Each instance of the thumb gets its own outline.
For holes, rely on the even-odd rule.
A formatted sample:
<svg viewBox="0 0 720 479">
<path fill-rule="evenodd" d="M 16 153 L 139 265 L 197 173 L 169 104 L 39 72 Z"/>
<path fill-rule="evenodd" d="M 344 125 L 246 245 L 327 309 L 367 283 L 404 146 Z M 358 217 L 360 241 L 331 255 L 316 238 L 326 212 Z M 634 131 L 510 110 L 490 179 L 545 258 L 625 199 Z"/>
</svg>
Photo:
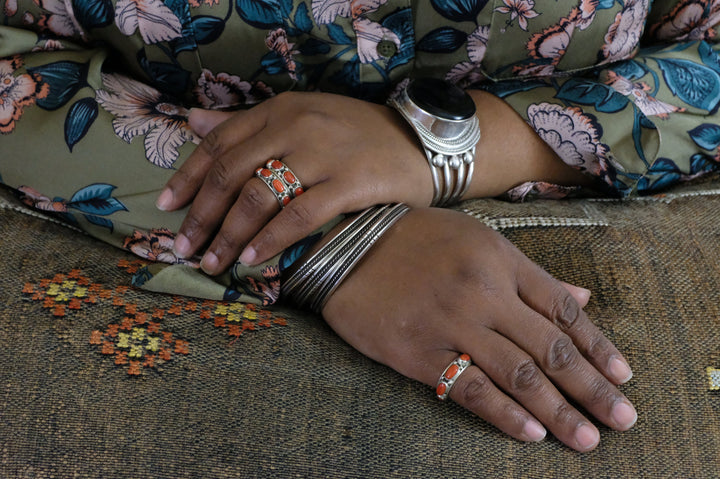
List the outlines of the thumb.
<svg viewBox="0 0 720 479">
<path fill-rule="evenodd" d="M 217 126 L 232 116 L 232 113 L 212 110 L 205 110 L 198 108 L 191 108 L 188 118 L 189 124 L 193 131 L 202 137 L 204 137 Z"/>
</svg>

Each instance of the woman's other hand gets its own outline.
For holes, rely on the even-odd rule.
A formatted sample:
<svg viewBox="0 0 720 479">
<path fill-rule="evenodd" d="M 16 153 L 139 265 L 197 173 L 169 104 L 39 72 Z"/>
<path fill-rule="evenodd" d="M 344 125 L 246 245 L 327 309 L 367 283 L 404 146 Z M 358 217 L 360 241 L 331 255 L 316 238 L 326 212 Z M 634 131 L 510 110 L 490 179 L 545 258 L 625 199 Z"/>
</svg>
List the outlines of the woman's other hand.
<svg viewBox="0 0 720 479">
<path fill-rule="evenodd" d="M 409 377 L 434 387 L 446 367 L 461 353 L 468 353 L 474 363 L 458 377 L 449 397 L 513 437 L 525 441 L 542 440 L 547 429 L 561 441 L 580 452 L 594 449 L 600 440 L 598 429 L 573 404 L 579 405 L 589 414 L 616 430 L 628 430 L 637 420 L 635 409 L 615 385 L 626 382 L 633 375 L 623 356 L 588 318 L 575 298 L 585 303 L 588 293 L 555 280 L 497 233 L 462 213 L 437 209 L 412 210 L 383 236 L 330 298 L 322 314 L 336 332 L 359 351 Z"/>
<path fill-rule="evenodd" d="M 387 107 L 336 95 L 320 93 L 283 93 L 247 111 L 228 113 L 193 110 L 189 124 L 204 138 L 200 145 L 169 181 L 158 201 L 158 208 L 175 211 L 193 201 L 175 243 L 176 252 L 185 257 L 194 254 L 210 241 L 201 265 L 209 274 L 219 273 L 239 259 L 246 264 L 257 264 L 271 257 L 342 213 L 356 211 L 378 203 L 403 202 L 412 206 L 427 206 L 433 195 L 431 178 L 424 154 L 410 128 L 395 111 Z M 301 180 L 305 191 L 281 210 L 273 192 L 259 179 L 254 177 L 254 171 L 272 158 L 281 159 Z"/>
</svg>

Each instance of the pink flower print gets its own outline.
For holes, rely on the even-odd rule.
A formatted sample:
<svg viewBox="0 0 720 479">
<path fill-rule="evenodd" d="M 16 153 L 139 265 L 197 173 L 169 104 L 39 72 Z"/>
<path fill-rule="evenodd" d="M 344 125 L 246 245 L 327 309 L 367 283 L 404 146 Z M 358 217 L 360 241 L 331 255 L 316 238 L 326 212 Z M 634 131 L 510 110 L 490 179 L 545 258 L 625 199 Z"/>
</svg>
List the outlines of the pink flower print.
<svg viewBox="0 0 720 479">
<path fill-rule="evenodd" d="M 461 62 L 455 65 L 445 76 L 446 80 L 459 86 L 465 88 L 482 81 L 486 79 L 486 77 L 480 66 L 474 62 Z"/>
<path fill-rule="evenodd" d="M 647 116 L 656 116 L 662 119 L 668 119 L 669 113 L 684 112 L 685 108 L 678 107 L 658 100 L 654 97 L 647 94 L 652 89 L 647 83 L 641 82 L 634 82 L 624 77 L 617 74 L 613 71 L 608 71 L 605 74 L 604 82 L 620 93 L 626 96 L 632 96 L 634 102 L 643 113 Z"/>
<path fill-rule="evenodd" d="M 140 257 L 153 261 L 171 264 L 181 264 L 199 268 L 199 258 L 185 259 L 177 257 L 172 249 L 175 237 L 175 234 L 165 228 L 159 228 L 148 231 L 134 230 L 132 235 L 125 238 L 123 243 L 123 247 Z"/>
<path fill-rule="evenodd" d="M 249 282 L 254 293 L 262 300 L 263 306 L 267 306 L 275 303 L 278 299 L 280 295 L 280 271 L 278 266 L 267 266 L 260 272 L 265 280 L 257 280 L 250 276 L 246 276 L 247 281 Z"/>
<path fill-rule="evenodd" d="M 545 182 L 526 182 L 511 189 L 504 193 L 503 197 L 513 202 L 521 202 L 527 199 L 535 198 L 550 199 L 556 200 L 566 198 L 569 194 L 578 189 L 577 187 L 567 187 Z"/>
<path fill-rule="evenodd" d="M 353 27 L 357 36 L 357 43 L 358 55 L 362 64 L 371 63 L 382 58 L 377 49 L 379 43 L 384 40 L 392 41 L 399 50 L 401 47 L 401 42 L 399 38 L 395 33 L 379 24 L 361 16 L 353 21 Z"/>
<path fill-rule="evenodd" d="M 32 48 L 32 52 L 53 51 L 57 51 L 62 50 L 65 48 L 62 42 L 58 40 L 52 39 L 46 39 L 42 45 L 38 45 Z"/>
<path fill-rule="evenodd" d="M 21 186 L 16 189 L 23 194 L 20 199 L 27 205 L 39 210 L 43 211 L 59 213 L 64 213 L 68 212 L 68 207 L 66 201 L 63 200 L 59 201 L 54 201 L 31 187 L 27 186 Z"/>
<path fill-rule="evenodd" d="M 481 25 L 468 36 L 467 45 L 468 56 L 470 61 L 479 65 L 483 61 L 486 51 L 490 30 L 490 25 Z"/>
<path fill-rule="evenodd" d="M 39 0 L 40 7 L 50 13 L 42 15 L 38 21 L 38 25 L 42 28 L 62 37 L 79 38 L 85 38 L 85 33 L 83 29 L 77 21 L 72 13 L 72 7 L 71 0 Z"/>
<path fill-rule="evenodd" d="M 272 89 L 261 81 L 251 82 L 241 80 L 238 76 L 222 73 L 215 75 L 209 70 L 203 69 L 195 87 L 193 91 L 197 100 L 204 108 L 211 109 L 226 108 L 241 105 L 250 105 L 258 103 L 274 95 Z"/>
<path fill-rule="evenodd" d="M 602 63 L 608 63 L 629 58 L 634 54 L 638 46 L 644 25 L 648 9 L 648 0 L 628 0 L 621 11 L 617 13 L 615 20 L 609 28 L 607 33 L 604 38 L 605 44 L 602 49 L 602 54 L 605 59 Z"/>
<path fill-rule="evenodd" d="M 553 64 L 557 64 L 565 54 L 574 30 L 575 24 L 567 18 L 562 18 L 558 23 L 543 30 L 542 32 L 532 35 L 527 45 L 529 56 L 536 59 L 551 59 Z"/>
<path fill-rule="evenodd" d="M 356 19 L 366 14 L 375 11 L 388 0 L 313 0 L 311 6 L 313 17 L 318 24 L 328 24 L 333 22 L 337 16 L 348 18 Z"/>
<path fill-rule="evenodd" d="M 529 124 L 538 134 L 558 155 L 567 164 L 589 172 L 596 176 L 603 176 L 607 171 L 607 160 L 608 146 L 600 142 L 600 128 L 592 117 L 585 115 L 579 107 L 564 107 L 560 105 L 543 102 L 544 103 L 530 105 L 527 111 Z"/>
<path fill-rule="evenodd" d="M 6 0 L 6 2 L 4 8 L 4 12 L 6 16 L 11 17 L 9 16 L 13 16 L 17 13 L 18 5 L 17 0 Z"/>
<path fill-rule="evenodd" d="M 0 133 L 9 134 L 15 129 L 16 123 L 21 117 L 25 108 L 34 105 L 37 99 L 45 98 L 49 93 L 49 86 L 41 81 L 39 75 L 22 74 L 15 76 L 15 71 L 21 67 L 23 63 L 20 55 L 0 60 Z"/>
<path fill-rule="evenodd" d="M 583 30 L 587 29 L 591 24 L 595 17 L 598 0 L 580 0 L 579 6 L 573 9 L 569 17 L 578 29 Z"/>
<path fill-rule="evenodd" d="M 296 64 L 292 55 L 298 52 L 292 48 L 296 45 L 292 43 L 288 42 L 287 32 L 281 27 L 277 28 L 277 29 L 270 31 L 266 37 L 266 46 L 271 50 L 275 52 L 282 58 L 289 75 L 293 80 L 297 80 L 296 69 Z"/>
<path fill-rule="evenodd" d="M 666 15 L 656 24 L 651 27 L 649 31 L 650 35 L 657 40 L 664 41 L 688 41 L 715 39 L 716 33 L 713 27 L 720 22 L 720 0 L 682 0 Z"/>
<path fill-rule="evenodd" d="M 521 29 L 527 31 L 528 25 L 528 20 L 537 17 L 539 14 L 533 10 L 535 5 L 534 0 L 503 0 L 504 6 L 497 7 L 494 11 L 505 14 L 510 14 L 510 21 L 508 24 L 517 18 L 518 19 L 518 23 Z"/>
<path fill-rule="evenodd" d="M 158 91 L 132 79 L 116 74 L 102 74 L 105 90 L 96 90 L 96 99 L 101 106 L 115 117 L 112 123 L 116 135 L 128 143 L 136 136 L 145 135 L 144 145 L 147 160 L 161 168 L 171 168 L 178 157 L 178 148 L 188 141 L 199 143 L 198 139 L 187 124 L 187 111 L 184 107 L 176 105 Z"/>
<path fill-rule="evenodd" d="M 176 15 L 160 0 L 118 0 L 115 9 L 115 23 L 120 31 L 127 36 L 133 35 L 137 29 L 139 30 L 145 44 L 153 44 L 182 37 L 182 24 Z"/>
</svg>

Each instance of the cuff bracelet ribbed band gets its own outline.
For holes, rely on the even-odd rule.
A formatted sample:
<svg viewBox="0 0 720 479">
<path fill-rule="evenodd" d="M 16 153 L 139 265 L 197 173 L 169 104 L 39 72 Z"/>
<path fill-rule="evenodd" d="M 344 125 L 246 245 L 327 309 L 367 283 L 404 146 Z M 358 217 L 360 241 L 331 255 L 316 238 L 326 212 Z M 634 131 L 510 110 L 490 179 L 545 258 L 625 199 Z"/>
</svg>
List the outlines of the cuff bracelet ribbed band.
<svg viewBox="0 0 720 479">
<path fill-rule="evenodd" d="M 344 279 L 378 239 L 398 220 L 410 210 L 408 206 L 401 204 L 370 207 L 365 210 L 287 279 L 282 286 L 282 294 L 293 301 L 299 306 L 309 308 L 319 314 L 327 300 Z"/>
</svg>

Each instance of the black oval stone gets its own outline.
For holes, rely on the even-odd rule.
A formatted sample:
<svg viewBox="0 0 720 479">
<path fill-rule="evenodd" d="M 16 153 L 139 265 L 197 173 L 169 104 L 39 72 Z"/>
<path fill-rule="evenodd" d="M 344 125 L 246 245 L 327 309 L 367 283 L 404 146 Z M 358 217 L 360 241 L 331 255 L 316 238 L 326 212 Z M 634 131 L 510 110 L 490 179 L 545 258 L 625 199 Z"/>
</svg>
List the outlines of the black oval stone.
<svg viewBox="0 0 720 479">
<path fill-rule="evenodd" d="M 411 101 L 427 112 L 438 117 L 449 120 L 465 120 L 473 116 L 476 110 L 474 102 L 468 93 L 459 87 L 443 80 L 431 78 L 419 78 L 411 81 L 407 88 L 407 93 Z"/>
</svg>

